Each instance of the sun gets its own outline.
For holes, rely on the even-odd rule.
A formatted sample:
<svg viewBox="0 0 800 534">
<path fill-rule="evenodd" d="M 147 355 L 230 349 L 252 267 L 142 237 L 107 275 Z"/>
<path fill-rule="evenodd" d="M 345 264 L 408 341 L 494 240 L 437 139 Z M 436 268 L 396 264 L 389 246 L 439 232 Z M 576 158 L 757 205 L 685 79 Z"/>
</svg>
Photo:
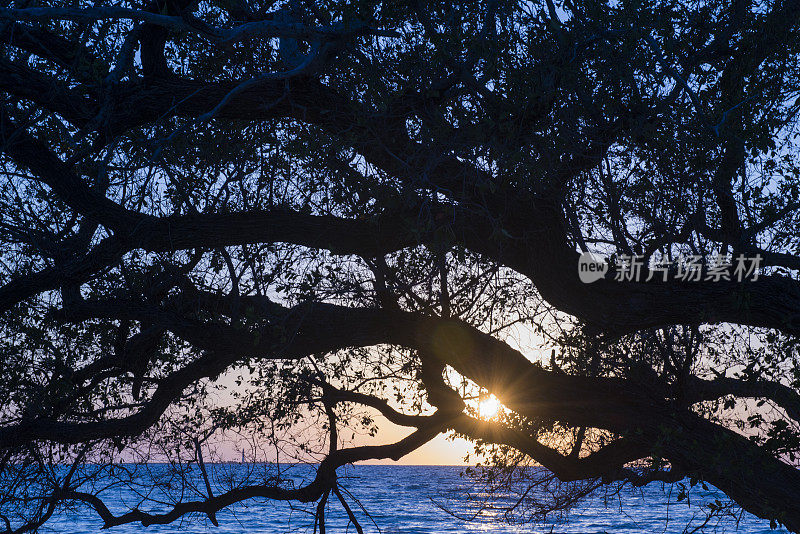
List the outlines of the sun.
<svg viewBox="0 0 800 534">
<path fill-rule="evenodd" d="M 482 419 L 491 419 L 495 417 L 498 413 L 500 408 L 500 403 L 494 395 L 490 395 L 479 403 L 479 414 Z"/>
</svg>

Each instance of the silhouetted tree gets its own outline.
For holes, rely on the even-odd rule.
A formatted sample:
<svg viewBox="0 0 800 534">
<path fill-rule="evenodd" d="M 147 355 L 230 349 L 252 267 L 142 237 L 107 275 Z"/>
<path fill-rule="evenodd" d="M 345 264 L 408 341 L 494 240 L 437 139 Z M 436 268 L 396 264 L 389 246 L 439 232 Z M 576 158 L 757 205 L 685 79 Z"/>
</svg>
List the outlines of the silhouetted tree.
<svg viewBox="0 0 800 534">
<path fill-rule="evenodd" d="M 683 480 L 714 484 L 745 510 L 800 532 L 798 345 L 800 330 L 800 173 L 796 126 L 800 100 L 800 2 L 764 2 L 449 2 L 153 0 L 139 4 L 15 0 L 0 9 L 1 176 L 0 201 L 0 373 L 0 517 L 9 533 L 35 529 L 64 506 L 92 506 L 106 525 L 167 523 L 195 513 L 209 517 L 239 502 L 262 498 L 316 503 L 321 529 L 326 503 L 339 500 L 354 519 L 336 469 L 358 460 L 401 457 L 444 431 L 466 436 L 490 459 L 489 485 L 526 484 L 547 490 L 522 494 L 520 511 L 535 519 L 608 485 Z M 236 437 L 268 451 L 248 450 L 251 459 L 299 458 L 319 462 L 313 478 L 296 487 L 272 463 L 242 479 L 208 480 L 219 442 Z M 103 480 L 137 484 L 149 460 L 170 462 L 135 507 L 119 516 L 109 511 Z M 411 432 L 397 443 L 364 446 L 354 435 L 375 432 L 377 413 Z M 584 284 L 577 275 L 580 251 L 610 255 L 606 278 Z M 695 279 L 651 266 L 692 254 Z M 497 417 L 481 417 L 474 401 L 491 392 L 505 407 Z M 762 258 L 761 268 L 740 282 L 734 276 L 738 257 Z M 642 256 L 642 279 L 631 279 L 624 259 Z M 726 254 L 733 262 L 714 280 L 708 276 Z M 172 503 L 167 511 L 147 507 L 148 500 Z"/>
</svg>

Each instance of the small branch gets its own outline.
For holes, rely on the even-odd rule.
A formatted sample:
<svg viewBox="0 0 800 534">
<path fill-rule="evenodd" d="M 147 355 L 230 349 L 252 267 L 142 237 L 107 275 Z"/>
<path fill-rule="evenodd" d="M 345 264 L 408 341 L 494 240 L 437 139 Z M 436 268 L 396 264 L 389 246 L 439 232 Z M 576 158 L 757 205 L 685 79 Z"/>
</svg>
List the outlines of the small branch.
<svg viewBox="0 0 800 534">
<path fill-rule="evenodd" d="M 332 490 L 336 496 L 339 500 L 346 512 L 350 521 L 354 526 L 358 534 L 364 534 L 363 529 L 354 514 L 350 507 L 339 490 L 338 485 L 334 485 Z"/>
<path fill-rule="evenodd" d="M 213 499 L 214 495 L 212 489 L 203 457 L 202 452 L 201 445 L 198 439 L 194 437 L 194 442 L 196 450 L 197 459 L 207 491 L 207 495 L 209 499 Z M 207 515 L 212 524 L 218 528 L 219 524 L 216 518 L 214 511 L 209 511 Z"/>
</svg>

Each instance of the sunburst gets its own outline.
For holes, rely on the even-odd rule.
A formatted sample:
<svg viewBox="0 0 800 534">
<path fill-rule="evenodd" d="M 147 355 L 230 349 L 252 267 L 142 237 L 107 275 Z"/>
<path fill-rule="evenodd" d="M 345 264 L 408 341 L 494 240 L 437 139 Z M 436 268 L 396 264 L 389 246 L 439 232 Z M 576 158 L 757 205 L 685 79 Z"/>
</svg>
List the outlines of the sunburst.
<svg viewBox="0 0 800 534">
<path fill-rule="evenodd" d="M 492 419 L 498 415 L 501 405 L 500 401 L 493 395 L 491 395 L 479 402 L 479 414 L 481 418 L 487 420 Z"/>
</svg>

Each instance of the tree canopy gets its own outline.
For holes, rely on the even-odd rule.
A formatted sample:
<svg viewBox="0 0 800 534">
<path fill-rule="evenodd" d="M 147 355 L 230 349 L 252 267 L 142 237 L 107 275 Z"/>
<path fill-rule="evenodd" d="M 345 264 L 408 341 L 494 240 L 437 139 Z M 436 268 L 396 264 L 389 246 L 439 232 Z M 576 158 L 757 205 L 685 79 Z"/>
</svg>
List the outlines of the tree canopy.
<svg viewBox="0 0 800 534">
<path fill-rule="evenodd" d="M 800 533 L 800 279 L 800 159 L 796 132 L 800 98 L 800 1 L 767 1 L 490 2 L 185 0 L 109 2 L 15 0 L 0 8 L 0 375 L 0 526 L 10 533 L 34 530 L 64 506 L 94 509 L 105 525 L 168 523 L 193 514 L 212 520 L 221 508 L 271 499 L 318 503 L 320 525 L 328 499 L 347 505 L 336 470 L 349 462 L 400 457 L 448 431 L 473 440 L 490 467 L 490 486 L 506 481 L 557 491 L 526 493 L 513 510 L 533 520 L 604 488 L 684 480 L 716 486 L 740 508 Z M 212 443 L 235 438 L 254 445 L 248 459 L 315 461 L 315 477 L 295 487 L 277 473 L 255 473 L 212 492 L 204 462 L 213 460 Z M 129 465 L 168 461 L 178 488 L 197 483 L 162 512 L 140 503 L 123 514 L 112 513 L 101 481 L 136 477 Z M 606 277 L 586 284 L 579 277 L 579 256 L 588 251 L 608 258 Z M 409 432 L 397 442 L 382 442 L 378 415 Z M 736 257 L 759 258 L 760 266 L 746 280 L 733 277 Z M 503 404 L 497 416 L 482 416 L 477 403 L 491 393 Z M 642 279 L 625 276 L 632 256 L 641 258 Z M 680 276 L 689 255 L 698 271 L 695 280 Z M 707 276 L 726 256 L 733 263 L 714 278 Z M 200 480 L 184 476 L 187 469 L 202 470 Z M 375 445 L 355 437 L 377 433 Z M 673 265 L 654 277 L 657 262 Z"/>
</svg>

